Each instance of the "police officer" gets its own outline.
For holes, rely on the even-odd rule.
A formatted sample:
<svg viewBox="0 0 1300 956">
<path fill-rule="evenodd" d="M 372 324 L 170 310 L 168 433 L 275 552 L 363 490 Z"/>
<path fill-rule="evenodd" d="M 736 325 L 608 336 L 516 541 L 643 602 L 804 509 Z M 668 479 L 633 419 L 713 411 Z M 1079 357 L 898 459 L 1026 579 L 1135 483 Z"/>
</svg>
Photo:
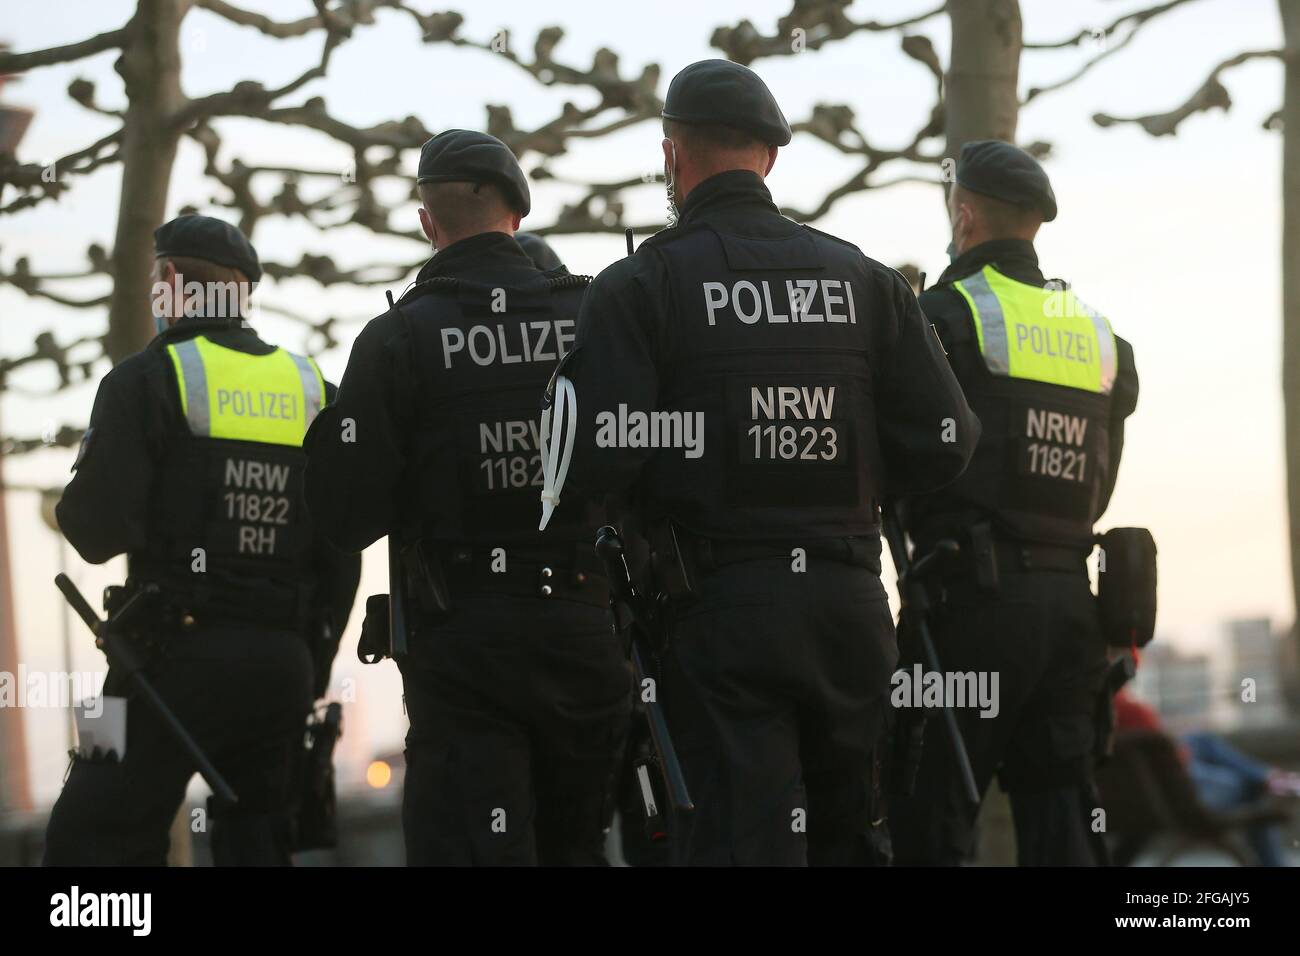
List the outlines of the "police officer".
<svg viewBox="0 0 1300 956">
<path fill-rule="evenodd" d="M 517 242 L 540 271 L 547 272 L 560 270 L 568 271 L 553 248 L 541 237 L 533 234 L 520 232 L 515 237 Z"/>
<path fill-rule="evenodd" d="M 603 833 L 611 775 L 630 711 L 630 673 L 610 626 L 606 586 L 596 572 L 590 534 L 601 518 L 575 496 L 543 534 L 537 528 L 536 489 L 540 484 L 539 397 L 554 365 L 572 343 L 578 306 L 590 278 L 538 270 L 513 236 L 530 207 L 528 183 L 509 148 L 489 134 L 451 129 L 424 143 L 418 167 L 421 225 L 436 251 L 402 299 L 364 328 L 354 343 L 337 401 L 317 419 L 308 438 L 307 496 L 314 518 L 340 547 L 357 552 L 384 534 L 400 536 L 408 579 L 409 654 L 399 659 L 409 720 L 403 816 L 408 864 L 594 864 L 603 862 Z"/>
<path fill-rule="evenodd" d="M 360 564 L 314 536 L 301 496 L 303 433 L 330 393 L 313 360 L 264 343 L 243 321 L 252 289 L 262 274 L 256 252 L 239 230 L 217 219 L 187 214 L 155 231 L 154 312 L 159 333 L 146 349 L 120 363 L 103 380 L 57 517 L 62 531 L 85 560 L 98 564 L 124 552 L 128 559 L 127 595 L 146 583 L 160 586 L 161 594 L 136 620 L 131 638 L 147 651 L 149 680 L 236 792 L 237 807 L 211 803 L 211 848 L 217 864 L 261 865 L 289 863 L 290 771 L 313 699 L 324 694 L 332 658 L 355 596 Z M 104 693 L 128 697 L 126 751 L 122 761 L 76 758 L 51 816 L 46 837 L 46 864 L 163 864 L 166 858 L 169 827 L 195 768 L 146 701 L 137 697 L 111 659 Z"/>
<path fill-rule="evenodd" d="M 770 91 L 755 73 L 730 61 L 710 60 L 689 65 L 672 80 L 663 109 L 665 171 L 680 221 L 598 276 L 584 302 L 574 351 L 560 370 L 572 387 L 578 425 L 564 495 L 576 489 L 620 494 L 628 517 L 651 542 L 653 585 L 671 596 L 673 625 L 656 686 L 697 811 L 672 821 L 675 862 L 710 864 L 858 863 L 869 860 L 873 755 L 897 653 L 893 623 L 880 579 L 879 500 L 886 494 L 937 487 L 959 475 L 973 449 L 979 429 L 905 279 L 848 243 L 782 217 L 763 182 L 792 133 Z"/>
<path fill-rule="evenodd" d="M 938 493 L 912 497 L 907 522 L 919 555 L 945 537 L 959 541 L 963 556 L 947 570 L 932 628 L 944 670 L 999 675 L 996 717 L 983 717 L 972 707 L 957 714 L 981 794 L 996 773 L 1010 796 L 1021 864 L 1091 864 L 1090 850 L 1092 718 L 1105 666 L 1105 644 L 1084 564 L 1093 543 L 1093 525 L 1106 508 L 1116 481 L 1125 419 L 1135 408 L 1138 387 L 1132 348 L 1112 332 L 1109 322 L 1059 281 L 1047 281 L 1039 267 L 1033 241 L 1041 224 L 1056 219 L 1057 205 L 1048 177 L 1034 158 L 1009 143 L 982 140 L 963 146 L 948 199 L 955 257 L 936 285 L 921 295 L 921 306 L 938 331 L 960 382 L 985 428 L 975 455 L 964 476 Z M 940 740 L 926 743 L 913 798 L 897 800 L 890 812 L 897 863 L 956 864 L 970 854 L 976 808 L 962 797 L 950 750 Z"/>
</svg>

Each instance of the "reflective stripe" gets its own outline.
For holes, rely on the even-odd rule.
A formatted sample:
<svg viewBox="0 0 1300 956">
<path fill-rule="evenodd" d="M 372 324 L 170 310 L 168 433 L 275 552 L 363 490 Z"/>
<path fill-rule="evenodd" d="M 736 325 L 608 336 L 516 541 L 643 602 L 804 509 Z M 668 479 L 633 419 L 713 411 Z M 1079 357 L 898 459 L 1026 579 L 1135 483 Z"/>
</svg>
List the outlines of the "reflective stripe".
<svg viewBox="0 0 1300 956">
<path fill-rule="evenodd" d="M 1113 332 L 1107 319 L 1075 296 L 1074 301 L 1076 307 L 1090 318 L 1096 331 L 1100 366 L 1100 386 L 1102 392 L 1108 393 L 1112 391 L 1117 372 L 1117 358 Z"/>
<path fill-rule="evenodd" d="M 955 284 L 971 305 L 981 352 L 990 371 L 1000 375 L 1010 375 L 1010 362 L 1005 317 L 1000 303 L 982 271 Z"/>
<path fill-rule="evenodd" d="M 302 383 L 306 424 L 308 428 L 321 409 L 323 403 L 322 386 L 322 379 L 313 361 L 309 358 L 288 352 L 298 370 Z"/>
<path fill-rule="evenodd" d="M 192 434 L 203 437 L 210 436 L 211 427 L 208 386 L 205 365 L 195 340 L 191 339 L 170 347 L 177 370 L 183 409 Z"/>
</svg>

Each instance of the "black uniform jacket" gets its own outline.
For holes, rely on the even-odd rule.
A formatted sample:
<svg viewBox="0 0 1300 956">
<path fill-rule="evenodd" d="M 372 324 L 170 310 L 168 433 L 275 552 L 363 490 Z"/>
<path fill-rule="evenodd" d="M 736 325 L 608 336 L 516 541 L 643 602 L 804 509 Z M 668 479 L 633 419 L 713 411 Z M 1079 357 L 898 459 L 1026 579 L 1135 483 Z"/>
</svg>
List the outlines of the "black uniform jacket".
<svg viewBox="0 0 1300 956">
<path fill-rule="evenodd" d="M 193 317 L 183 319 L 156 338 L 150 346 L 113 367 L 100 384 L 85 437 L 74 467 L 74 474 L 57 508 L 57 520 L 65 535 L 85 560 L 98 565 L 120 554 L 140 551 L 145 546 L 151 506 L 159 499 L 155 483 L 170 441 L 190 433 L 181 406 L 175 371 L 164 347 L 203 334 L 219 346 L 251 354 L 267 354 L 275 350 L 236 320 Z M 341 634 L 351 610 L 360 575 L 360 559 L 342 553 L 317 536 L 313 543 L 313 564 L 324 609 L 329 611 L 335 634 Z M 334 395 L 334 386 L 326 382 L 326 401 Z"/>
<path fill-rule="evenodd" d="M 986 242 L 968 250 L 953 260 L 935 285 L 923 291 L 919 300 L 926 317 L 934 326 L 943 343 L 958 379 L 965 385 L 985 373 L 969 306 L 952 284 L 978 272 L 988 264 L 1007 277 L 1023 283 L 1045 287 L 1049 281 L 1041 271 L 1033 244 L 1028 240 L 1000 239 Z M 1138 395 L 1138 379 L 1132 346 L 1116 335 L 1116 379 L 1112 390 L 1110 419 L 1108 423 L 1109 469 L 1101 489 L 1098 514 L 1104 511 L 1113 492 L 1124 442 L 1124 420 L 1135 411 Z M 959 532 L 962 527 L 987 517 L 968 508 L 964 502 L 948 499 L 942 492 L 912 503 L 913 526 L 934 523 L 926 537 L 948 536 Z"/>
<path fill-rule="evenodd" d="M 368 323 L 355 340 L 336 400 L 316 418 L 304 444 L 308 455 L 306 478 L 307 503 L 317 527 L 342 549 L 358 552 L 401 525 L 411 509 L 406 482 L 415 479 L 409 446 L 420 398 L 418 373 L 412 364 L 413 346 L 400 310 L 391 308 Z M 492 231 L 464 239 L 438 252 L 419 272 L 416 283 L 442 276 L 507 288 L 535 283 L 542 274 L 511 235 Z M 416 316 L 437 321 L 438 298 L 428 297 L 403 307 Z M 350 422 L 356 427 L 351 441 L 340 441 L 341 429 Z"/>
<path fill-rule="evenodd" d="M 676 244 L 699 242 L 691 226 L 707 225 L 721 237 L 735 237 L 761 259 L 763 243 L 807 250 L 804 266 L 834 263 L 834 274 L 852 276 L 855 289 L 854 318 L 860 335 L 855 341 L 868 366 L 855 375 L 871 384 L 867 403 L 874 408 L 874 421 L 865 426 L 874 447 L 867 456 L 882 474 L 870 476 L 877 499 L 941 487 L 961 474 L 975 447 L 981 430 L 907 282 L 895 270 L 867 257 L 844 240 L 796 224 L 781 215 L 762 179 L 752 171 L 734 170 L 715 175 L 693 188 L 681 210 L 680 224 L 645 241 L 635 253 L 608 267 L 595 279 L 582 305 L 574 349 L 566 363 L 576 387 L 581 436 L 575 448 L 569 479 L 578 488 L 597 494 L 619 493 L 636 481 L 654 448 L 621 448 L 605 453 L 593 445 L 588 417 L 594 409 L 661 408 L 664 384 L 685 359 L 680 343 L 688 322 L 700 325 L 707 320 L 677 300 L 667 254 Z M 819 360 L 804 352 L 788 361 L 789 375 L 816 374 Z M 730 252 L 698 265 L 703 272 L 725 277 L 732 261 Z M 703 254 L 730 239 L 698 243 Z M 942 440 L 943 421 L 953 422 L 948 441 Z M 694 268 L 694 246 L 684 268 Z M 865 406 L 851 414 L 871 417 Z M 806 326 L 811 332 L 831 326 Z M 761 325 L 747 327 L 762 335 Z M 785 281 L 777 280 L 780 295 Z"/>
</svg>

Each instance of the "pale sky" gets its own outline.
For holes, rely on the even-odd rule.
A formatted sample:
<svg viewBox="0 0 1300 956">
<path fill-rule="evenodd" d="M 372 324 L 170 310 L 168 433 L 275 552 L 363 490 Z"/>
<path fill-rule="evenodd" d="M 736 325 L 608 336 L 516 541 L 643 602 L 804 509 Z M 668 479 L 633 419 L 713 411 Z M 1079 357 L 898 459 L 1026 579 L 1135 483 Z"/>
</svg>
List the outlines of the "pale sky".
<svg viewBox="0 0 1300 956">
<path fill-rule="evenodd" d="M 1178 136 L 1154 140 L 1136 128 L 1098 129 L 1088 118 L 1097 111 L 1128 115 L 1171 110 L 1197 88 L 1216 64 L 1239 51 L 1280 46 L 1281 32 L 1274 0 L 1200 0 L 1152 22 L 1135 41 L 1070 88 L 1038 98 L 1021 113 L 1018 139 L 1053 143 L 1048 168 L 1060 205 L 1059 219 L 1043 228 L 1037 244 L 1045 273 L 1065 278 L 1134 345 L 1142 388 L 1112 506 L 1099 526 L 1140 525 L 1152 528 L 1160 549 L 1160 638 L 1191 650 L 1219 650 L 1221 621 L 1243 615 L 1290 621 L 1280 398 L 1280 137 L 1260 125 L 1281 104 L 1282 68 L 1276 61 L 1253 62 L 1223 74 L 1234 108 L 1186 120 Z M 382 11 L 336 53 L 329 75 L 288 100 L 323 94 L 335 116 L 358 126 L 414 114 L 430 129 L 485 126 L 485 103 L 509 105 L 519 127 L 551 120 L 567 97 L 585 105 L 591 91 L 540 87 L 512 65 L 481 51 L 421 45 L 409 16 Z M 516 50 L 529 51 L 538 28 L 559 23 L 567 32 L 556 58 L 585 67 L 601 45 L 619 52 L 625 77 L 652 61 L 662 65 L 661 96 L 672 73 L 696 59 L 719 55 L 707 45 L 713 27 L 747 17 L 767 33 L 788 7 L 786 2 L 530 3 L 467 3 L 464 35 L 482 39 L 508 27 Z M 793 122 L 819 102 L 849 103 L 872 144 L 903 145 L 929 109 L 934 91 L 929 73 L 899 52 L 897 35 L 858 35 L 820 51 L 755 63 Z M 816 224 L 891 265 L 914 261 L 935 278 L 946 264 L 947 225 L 939 190 L 906 185 L 849 197 Z M 0 262 L 7 271 L 24 254 L 36 273 L 76 271 L 90 242 L 111 246 L 120 169 L 112 165 L 79 183 L 62 201 L 0 220 Z M 316 60 L 319 38 L 275 42 L 198 9 L 184 21 L 183 86 L 191 97 L 227 88 L 243 78 L 281 85 Z M 42 525 L 33 493 L 7 495 L 22 660 L 30 668 L 61 668 L 56 538 Z M 121 83 L 109 54 L 35 72 L 5 89 L 5 100 L 38 108 L 19 158 L 39 162 L 71 151 L 112 130 L 114 121 L 81 110 L 63 92 L 77 76 L 96 80 L 102 105 L 121 103 Z M 392 663 L 364 668 L 353 657 L 358 610 L 334 670 L 334 682 L 354 679 L 357 696 L 343 747 L 348 769 L 378 750 L 401 746 L 400 680 Z M 0 0 L 0 31 L 19 51 L 58 45 L 118 27 L 134 8 L 127 0 Z M 303 251 L 329 252 L 343 265 L 414 259 L 420 250 L 352 228 L 328 234 L 267 219 L 253 237 L 264 259 L 295 263 Z M 222 122 L 226 159 L 344 170 L 351 160 L 344 147 L 309 131 L 236 120 Z M 658 124 L 644 123 L 597 143 L 581 143 L 553 168 L 578 179 L 615 180 L 660 168 Z M 0 286 L 0 355 L 27 351 L 35 333 L 51 328 L 62 342 L 103 328 L 105 309 L 68 311 Z M 768 184 L 780 203 L 807 209 L 854 166 L 826 145 L 801 135 L 782 153 Z M 0 404 L 0 432 L 28 437 L 63 422 L 85 424 L 94 388 L 85 384 L 48 399 L 7 392 Z M 1021 0 L 1027 41 L 1058 40 L 1144 5 L 1136 2 Z M 324 291 L 308 280 L 264 284 L 258 296 L 315 317 L 335 314 L 363 320 L 384 310 L 382 289 Z M 37 800 L 56 796 L 65 764 L 62 713 L 30 709 L 26 719 Z M 168 215 L 189 203 L 205 208 L 220 188 L 202 177 L 199 149 L 185 141 L 172 183 Z M 52 486 L 65 482 L 72 453 L 53 449 L 5 461 L 9 484 Z M 623 253 L 621 237 L 561 237 L 552 243 L 573 272 L 595 273 Z M 1091 49 L 1024 54 L 1021 90 L 1068 74 Z M 930 8 L 930 0 L 855 4 L 856 19 L 892 20 Z M 649 185 L 626 197 L 632 222 L 663 216 L 662 186 Z M 90 595 L 123 573 L 121 563 L 91 569 L 73 555 L 72 574 Z M 531 224 L 548 222 L 572 190 L 536 186 Z M 258 326 L 265 338 L 301 348 L 302 327 L 269 317 Z M 366 556 L 361 595 L 386 590 L 383 554 L 373 548 Z M 310 2 L 242 3 L 284 21 L 311 14 Z M 73 668 L 103 667 L 86 633 L 76 630 Z M 939 17 L 921 26 L 947 61 L 947 19 Z M 337 379 L 346 363 L 347 344 L 319 357 L 326 374 Z M 14 384 L 39 392 L 52 384 L 45 370 L 14 376 Z M 104 294 L 102 280 L 63 287 L 81 296 Z M 407 202 L 393 222 L 415 228 L 414 206 Z M 445 5 L 411 0 L 426 13 Z"/>
</svg>

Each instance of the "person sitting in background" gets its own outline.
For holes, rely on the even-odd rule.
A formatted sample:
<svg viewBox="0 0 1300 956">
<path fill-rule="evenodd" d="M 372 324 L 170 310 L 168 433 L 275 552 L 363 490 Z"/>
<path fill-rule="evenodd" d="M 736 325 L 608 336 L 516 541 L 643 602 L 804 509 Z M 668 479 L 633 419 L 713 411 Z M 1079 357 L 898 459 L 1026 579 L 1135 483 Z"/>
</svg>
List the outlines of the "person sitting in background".
<svg viewBox="0 0 1300 956">
<path fill-rule="evenodd" d="M 1201 802 L 1209 809 L 1227 812 L 1247 807 L 1269 796 L 1300 796 L 1300 774 L 1269 766 L 1239 751 L 1219 734 L 1201 730 L 1175 738 L 1180 756 Z M 1166 732 L 1156 710 L 1123 690 L 1115 695 L 1116 731 L 1147 730 Z M 1279 826 L 1271 824 L 1251 824 L 1244 829 L 1260 866 L 1285 866 Z"/>
</svg>

